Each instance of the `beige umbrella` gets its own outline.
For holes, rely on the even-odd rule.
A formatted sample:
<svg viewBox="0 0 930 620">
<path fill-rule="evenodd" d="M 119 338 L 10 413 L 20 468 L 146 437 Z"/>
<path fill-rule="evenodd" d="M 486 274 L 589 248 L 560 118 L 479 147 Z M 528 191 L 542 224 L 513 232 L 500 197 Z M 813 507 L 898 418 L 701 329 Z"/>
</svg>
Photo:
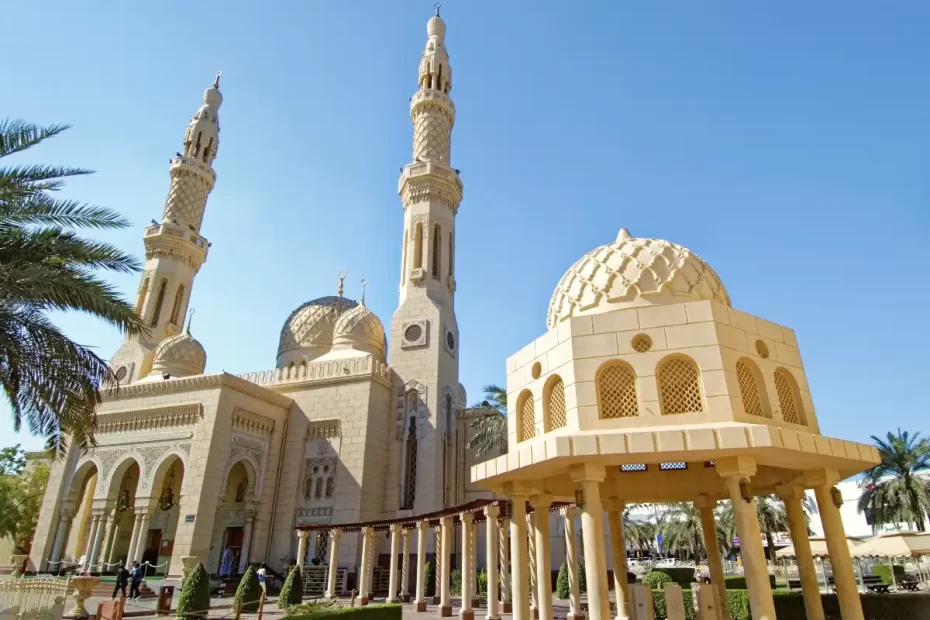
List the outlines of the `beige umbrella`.
<svg viewBox="0 0 930 620">
<path fill-rule="evenodd" d="M 852 555 L 859 557 L 917 557 L 930 554 L 930 533 L 910 532 L 898 532 L 874 537 L 851 549 Z"/>
<path fill-rule="evenodd" d="M 815 557 L 829 557 L 829 554 L 825 538 L 819 537 L 809 537 L 812 554 Z M 776 558 L 783 558 L 796 557 L 796 553 L 793 544 L 777 551 Z M 847 543 L 851 552 L 862 543 L 862 539 L 856 538 L 847 538 Z"/>
</svg>

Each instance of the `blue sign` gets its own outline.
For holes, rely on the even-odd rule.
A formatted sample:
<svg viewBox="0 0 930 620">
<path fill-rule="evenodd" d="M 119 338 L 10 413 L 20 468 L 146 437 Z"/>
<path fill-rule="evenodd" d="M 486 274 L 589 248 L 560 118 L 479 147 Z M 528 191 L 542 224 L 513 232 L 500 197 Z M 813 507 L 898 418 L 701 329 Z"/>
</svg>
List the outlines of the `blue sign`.
<svg viewBox="0 0 930 620">
<path fill-rule="evenodd" d="M 195 519 L 195 514 L 187 514 L 189 515 L 185 515 L 184 522 L 187 523 L 194 523 Z"/>
</svg>

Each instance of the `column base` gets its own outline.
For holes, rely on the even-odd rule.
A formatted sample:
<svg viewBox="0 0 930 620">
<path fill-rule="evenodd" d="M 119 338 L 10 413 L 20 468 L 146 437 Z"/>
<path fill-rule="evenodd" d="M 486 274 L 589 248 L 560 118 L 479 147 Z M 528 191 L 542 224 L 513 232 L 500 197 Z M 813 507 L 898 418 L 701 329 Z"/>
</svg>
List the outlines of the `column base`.
<svg viewBox="0 0 930 620">
<path fill-rule="evenodd" d="M 485 618 L 485 620 L 501 620 L 501 616 L 497 615 L 491 616 L 493 615 L 486 615 Z"/>
<path fill-rule="evenodd" d="M 440 617 L 452 617 L 452 609 L 451 605 L 442 605 L 440 608 Z"/>
<path fill-rule="evenodd" d="M 426 612 L 427 610 L 427 603 L 424 599 L 424 601 L 416 601 L 416 612 Z"/>
<path fill-rule="evenodd" d="M 537 607 L 531 607 L 531 618 L 534 620 L 539 620 L 539 608 Z"/>
<path fill-rule="evenodd" d="M 465 610 L 467 609 L 461 609 L 459 616 L 461 620 L 474 620 L 474 611 L 471 609 Z"/>
<path fill-rule="evenodd" d="M 501 603 L 502 609 L 502 613 L 506 613 L 508 614 L 512 613 L 513 609 L 512 608 L 512 602 L 508 601 L 507 602 L 503 602 Z"/>
<path fill-rule="evenodd" d="M 369 600 L 367 596 L 362 596 L 359 600 L 360 606 L 366 606 L 369 604 Z"/>
<path fill-rule="evenodd" d="M 584 614 L 580 614 L 568 613 L 566 616 L 566 620 L 586 620 L 586 618 Z"/>
</svg>

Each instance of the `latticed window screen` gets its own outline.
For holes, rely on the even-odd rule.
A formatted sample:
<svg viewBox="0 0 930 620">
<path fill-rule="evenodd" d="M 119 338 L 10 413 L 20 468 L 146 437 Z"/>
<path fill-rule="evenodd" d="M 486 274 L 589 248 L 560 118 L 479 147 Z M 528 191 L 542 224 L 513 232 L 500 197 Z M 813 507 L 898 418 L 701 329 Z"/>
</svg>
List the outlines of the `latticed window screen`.
<svg viewBox="0 0 930 620">
<path fill-rule="evenodd" d="M 549 388 L 548 397 L 547 430 L 550 431 L 567 426 L 565 395 L 563 381 L 557 377 L 551 383 Z"/>
<path fill-rule="evenodd" d="M 434 227 L 434 232 L 432 246 L 432 262 L 431 266 L 432 276 L 435 280 L 440 278 L 440 254 L 441 230 L 438 225 Z"/>
<path fill-rule="evenodd" d="M 642 472 L 648 470 L 648 465 L 641 463 L 637 463 L 633 464 L 625 464 L 621 465 L 621 472 Z"/>
<path fill-rule="evenodd" d="M 658 379 L 661 403 L 661 411 L 662 415 L 696 412 L 702 412 L 704 408 L 699 382 L 699 373 L 695 363 L 688 359 L 675 357 L 663 363 L 658 372 Z"/>
<path fill-rule="evenodd" d="M 166 294 L 167 283 L 167 279 L 163 279 L 160 284 L 157 296 L 154 310 L 151 322 L 151 326 L 157 326 L 159 321 Z"/>
<path fill-rule="evenodd" d="M 526 392 L 523 397 L 519 412 L 520 414 L 520 422 L 518 442 L 527 440 L 535 436 L 535 407 L 532 393 Z"/>
<path fill-rule="evenodd" d="M 632 368 L 626 364 L 616 363 L 610 363 L 598 373 L 597 385 L 599 401 L 599 418 L 604 419 L 609 419 L 631 417 L 637 417 L 639 413 L 636 386 L 636 376 Z"/>
<path fill-rule="evenodd" d="M 415 419 L 411 418 L 407 441 L 407 447 L 405 469 L 405 483 L 401 509 L 410 509 L 414 508 L 416 484 L 417 456 L 418 446 Z"/>
<path fill-rule="evenodd" d="M 149 283 L 149 277 L 145 277 L 142 282 L 137 299 L 136 310 L 137 313 L 141 313 L 146 297 L 148 291 Z"/>
<path fill-rule="evenodd" d="M 659 468 L 659 469 L 665 471 L 684 470 L 688 469 L 687 462 L 661 462 Z"/>
<path fill-rule="evenodd" d="M 765 414 L 755 373 L 746 361 L 739 360 L 736 365 L 738 381 L 745 411 L 747 414 L 764 417 Z"/>
<path fill-rule="evenodd" d="M 448 236 L 448 274 L 450 277 L 454 276 L 454 272 L 453 268 L 454 264 L 454 237 L 451 231 Z"/>
<path fill-rule="evenodd" d="M 406 280 L 407 263 L 408 245 L 408 239 L 409 235 L 406 229 L 404 233 L 404 238 L 402 252 L 402 262 L 401 285 L 405 284 Z"/>
<path fill-rule="evenodd" d="M 774 376 L 776 389 L 782 414 L 784 421 L 798 424 L 802 423 L 799 412 L 794 393 L 794 380 L 783 369 L 777 369 Z"/>
<path fill-rule="evenodd" d="M 178 325 L 179 316 L 185 292 L 185 287 L 182 283 L 177 290 L 174 302 L 170 319 L 171 323 Z"/>
<path fill-rule="evenodd" d="M 640 353 L 648 352 L 652 347 L 652 340 L 647 334 L 639 334 L 632 339 L 631 344 L 634 350 Z"/>
</svg>

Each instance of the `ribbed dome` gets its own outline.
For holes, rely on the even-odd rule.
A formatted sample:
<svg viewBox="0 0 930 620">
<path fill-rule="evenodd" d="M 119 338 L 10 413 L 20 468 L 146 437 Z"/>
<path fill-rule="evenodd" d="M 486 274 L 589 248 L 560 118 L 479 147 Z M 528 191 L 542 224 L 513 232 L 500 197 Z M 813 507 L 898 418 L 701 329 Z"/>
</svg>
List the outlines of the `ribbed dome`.
<svg viewBox="0 0 930 620">
<path fill-rule="evenodd" d="M 437 36 L 440 40 L 444 38 L 445 30 L 445 25 L 443 21 L 439 16 L 438 13 L 429 19 L 427 25 L 427 30 L 428 36 Z"/>
<path fill-rule="evenodd" d="M 621 229 L 616 241 L 599 247 L 584 255 L 564 274 L 553 292 L 547 315 L 547 327 L 552 329 L 561 321 L 573 316 L 601 313 L 623 308 L 701 300 L 708 300 L 731 306 L 730 298 L 720 278 L 704 260 L 683 246 L 661 239 L 631 237 L 627 229 Z"/>
<path fill-rule="evenodd" d="M 203 374 L 206 364 L 206 353 L 204 347 L 190 333 L 187 327 L 182 333 L 167 339 L 158 346 L 155 353 L 152 369 L 149 376 L 160 377 L 167 373 L 172 378 L 192 376 Z"/>
<path fill-rule="evenodd" d="M 351 348 L 378 355 L 383 358 L 385 351 L 385 333 L 383 325 L 379 318 L 363 303 L 347 311 L 338 318 L 334 327 L 334 348 Z"/>
<path fill-rule="evenodd" d="M 307 302 L 299 307 L 288 317 L 281 331 L 278 352 L 278 366 L 286 365 L 288 362 L 301 360 L 308 361 L 325 353 L 332 347 L 336 320 L 344 313 L 358 305 L 355 301 L 341 296 L 326 296 Z M 281 356 L 289 352 L 295 353 L 295 355 L 287 355 L 283 361 Z"/>
</svg>

